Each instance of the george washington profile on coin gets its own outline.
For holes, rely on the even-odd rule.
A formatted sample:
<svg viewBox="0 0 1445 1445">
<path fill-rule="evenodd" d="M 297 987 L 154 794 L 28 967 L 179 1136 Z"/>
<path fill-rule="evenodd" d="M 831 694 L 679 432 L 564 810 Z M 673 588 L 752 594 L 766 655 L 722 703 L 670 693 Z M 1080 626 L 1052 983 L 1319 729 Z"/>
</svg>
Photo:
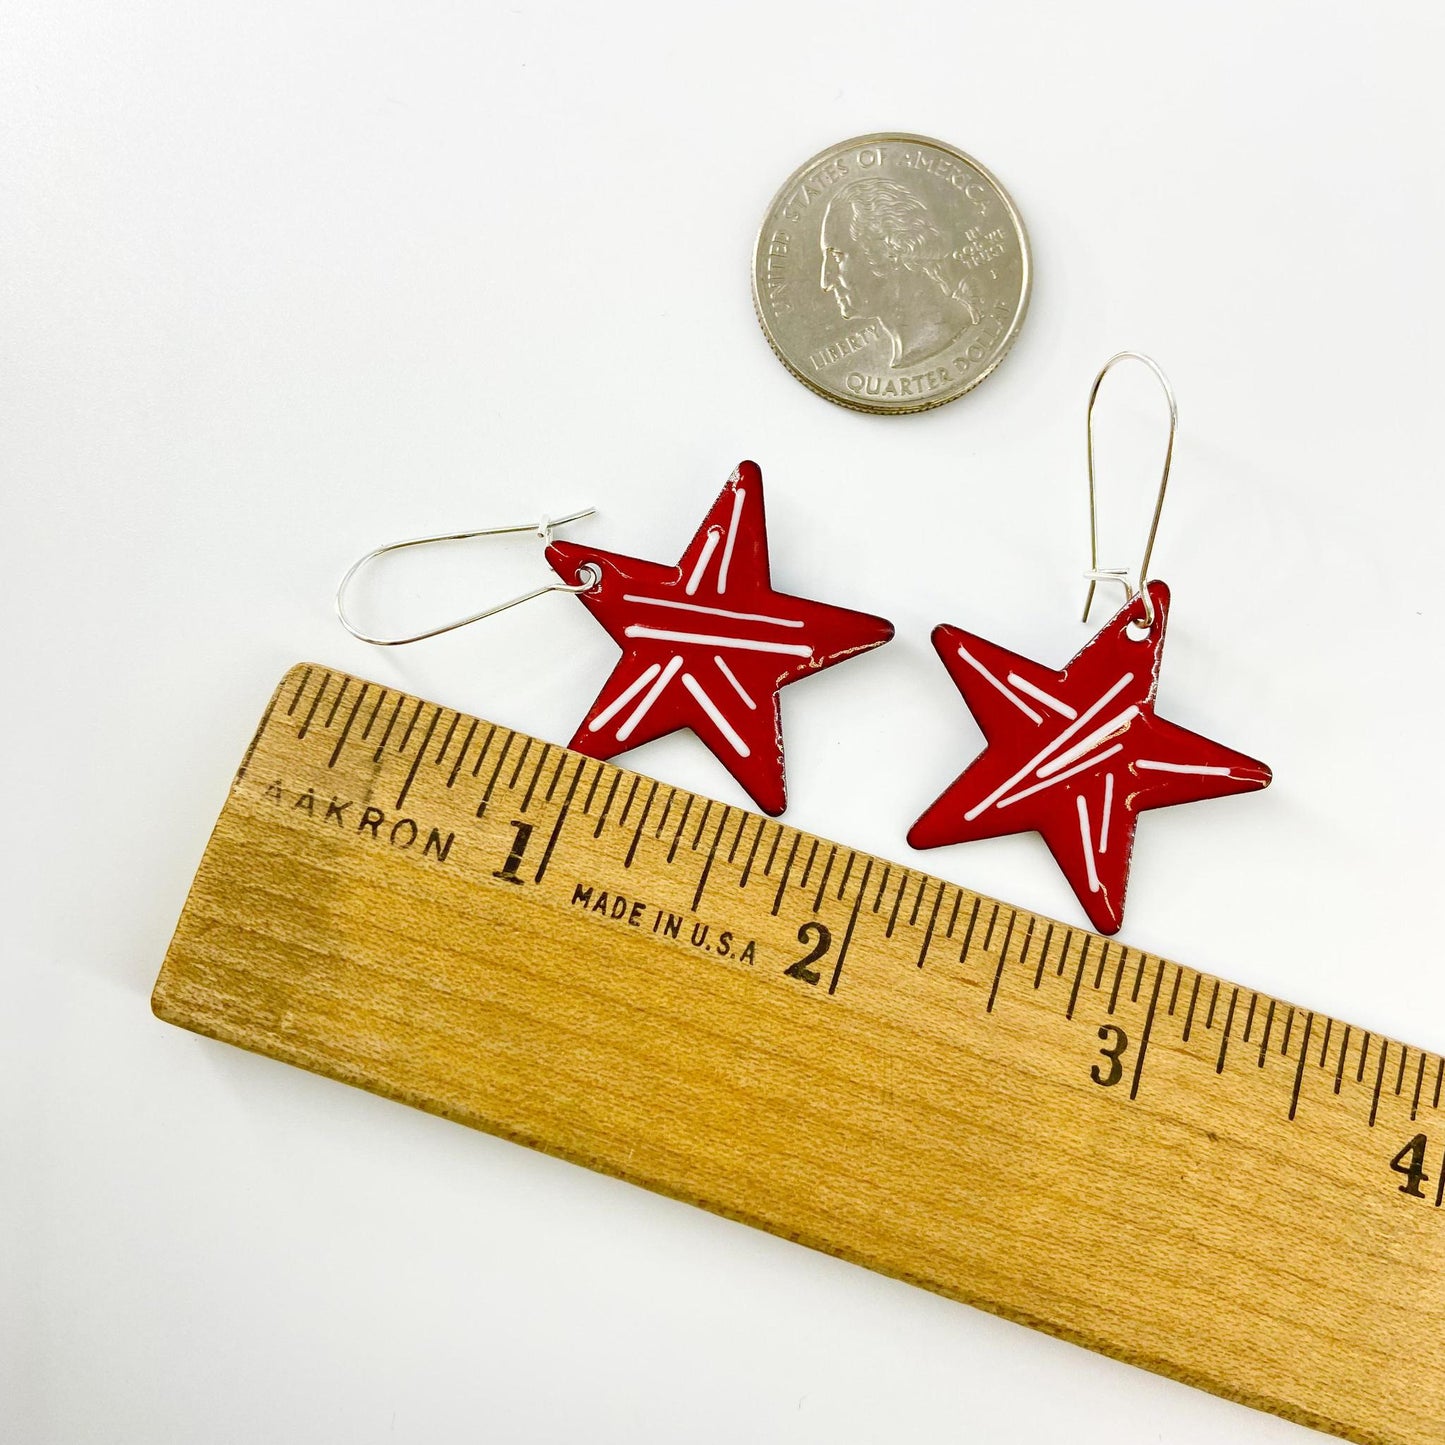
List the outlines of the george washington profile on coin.
<svg viewBox="0 0 1445 1445">
<path fill-rule="evenodd" d="M 903 184 L 879 177 L 865 177 L 846 184 L 832 196 L 824 212 L 819 233 L 821 253 L 820 287 L 831 295 L 843 319 L 876 319 L 891 343 L 890 368 L 910 367 L 942 350 L 983 319 L 963 256 L 951 249 L 925 203 Z"/>
</svg>

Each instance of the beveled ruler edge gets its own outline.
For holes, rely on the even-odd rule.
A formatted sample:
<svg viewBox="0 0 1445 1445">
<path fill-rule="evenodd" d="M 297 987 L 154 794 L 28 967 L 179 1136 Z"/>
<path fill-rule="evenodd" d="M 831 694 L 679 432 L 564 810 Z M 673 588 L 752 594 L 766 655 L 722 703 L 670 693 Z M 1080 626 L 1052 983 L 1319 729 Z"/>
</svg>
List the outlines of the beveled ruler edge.
<svg viewBox="0 0 1445 1445">
<path fill-rule="evenodd" d="M 1224 1397 L 1366 1445 L 1392 1445 L 1403 1436 L 1366 1429 L 1357 1422 L 1343 1422 L 1312 1412 L 1287 1398 L 1262 1396 L 1257 1391 L 1235 1389 L 1227 1379 L 1183 1365 L 1177 1358 L 1121 1350 L 1113 1341 L 1048 1317 L 1023 1310 L 1008 1301 L 973 1292 L 928 1276 L 890 1267 L 812 1231 L 787 1226 L 787 1222 L 741 1208 L 727 1200 L 690 1192 L 665 1178 L 630 1170 L 605 1156 L 575 1151 L 511 1125 L 504 1119 L 450 1107 L 441 1102 L 390 1085 L 379 1075 L 338 1066 L 335 1061 L 275 1038 L 261 1044 L 252 1029 L 231 1027 L 223 1017 L 208 1016 L 169 989 L 169 966 L 174 938 L 152 995 L 152 1011 L 164 1021 L 371 1092 L 565 1160 L 623 1180 L 823 1252 L 1039 1330 L 1053 1336 Z M 225 818 L 226 811 L 240 787 L 286 689 L 304 669 L 344 678 L 350 675 L 319 665 L 298 664 L 287 672 L 274 689 L 225 797 L 226 801 L 206 849 L 207 857 Z M 1176 964 L 1157 955 L 1140 955 L 1140 975 L 1146 959 L 1158 961 L 1160 982 L 1168 965 L 1177 969 L 1181 978 L 1185 973 L 1238 990 L 1242 987 Z M 1404 1054 L 1419 1056 L 1422 1074 L 1427 1058 L 1437 1057 L 1392 1039 L 1383 1044 L 1380 1061 L 1381 1076 L 1391 1043 L 1402 1051 L 1401 1074 Z M 989 904 L 998 902 L 931 875 L 923 875 L 918 898 L 930 881 L 941 889 L 953 889 Z M 800 840 L 837 846 L 801 830 L 759 819 L 763 827 L 776 826 Z M 1257 1000 L 1267 997 L 1299 1015 L 1323 1020 L 1329 1017 L 1251 990 Z M 201 879 L 199 871 L 181 914 L 183 923 Z M 1016 909 L 1016 915 L 1052 925 L 1057 921 Z M 646 777 L 608 763 L 606 767 L 626 777 Z M 583 755 L 559 749 L 568 758 L 583 759 Z M 1369 1049 L 1368 1041 L 1361 1056 L 1361 1068 Z M 596 761 L 588 758 L 578 769 L 579 777 L 583 767 Z M 703 795 L 687 793 L 689 797 L 705 802 Z M 889 866 L 883 858 L 871 860 L 885 867 Z M 871 859 L 869 855 L 853 852 L 860 859 Z M 1086 934 L 1087 930 L 1075 928 L 1072 934 Z M 411 702 L 411 694 L 397 694 Z M 1117 940 L 1103 940 L 1105 948 Z M 1366 1034 L 1367 1040 L 1384 1036 Z M 906 869 L 904 875 L 921 876 Z M 1347 1047 L 1341 1049 L 1342 1062 Z"/>
<path fill-rule="evenodd" d="M 161 1021 L 256 1055 L 406 1106 L 706 1212 L 1017 1324 L 1102 1356 L 1238 1404 L 1361 1445 L 1394 1445 L 1397 1436 L 1361 1432 L 1344 1422 L 1317 1415 L 1283 1397 L 1273 1398 L 1235 1388 L 1229 1381 L 1202 1370 L 1194 1370 L 1171 1357 L 1122 1350 L 1107 1338 L 1022 1309 L 1005 1300 L 954 1286 L 925 1274 L 890 1268 L 820 1233 L 792 1228 L 780 1220 L 733 1205 L 724 1199 L 690 1192 L 661 1177 L 629 1169 L 604 1156 L 570 1150 L 539 1135 L 518 1129 L 502 1119 L 454 1108 L 407 1090 L 390 1087 L 381 1076 L 339 1067 L 330 1060 L 278 1041 L 267 1047 L 258 1046 L 254 1033 L 227 1028 L 224 1022 L 167 1002 L 160 978 L 151 996 L 153 1014 Z"/>
</svg>

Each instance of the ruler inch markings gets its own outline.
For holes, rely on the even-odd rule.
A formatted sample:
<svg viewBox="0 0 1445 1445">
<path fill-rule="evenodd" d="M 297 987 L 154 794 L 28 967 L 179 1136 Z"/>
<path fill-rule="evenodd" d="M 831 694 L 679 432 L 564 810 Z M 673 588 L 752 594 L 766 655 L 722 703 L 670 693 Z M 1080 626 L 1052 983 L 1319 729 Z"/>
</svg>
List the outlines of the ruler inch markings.
<svg viewBox="0 0 1445 1445">
<path fill-rule="evenodd" d="M 1276 1006 L 1276 1001 L 1271 997 L 1268 1002 L 1264 1026 L 1259 1046 L 1257 1066 L 1262 1069 L 1265 1065 Z"/>
<path fill-rule="evenodd" d="M 665 829 L 679 790 L 675 787 L 670 787 L 667 798 L 653 835 L 654 840 L 660 840 Z"/>
<path fill-rule="evenodd" d="M 874 914 L 878 914 L 890 877 L 891 865 L 884 864 L 877 892 L 871 910 Z"/>
<path fill-rule="evenodd" d="M 624 868 L 630 869 L 636 856 L 645 827 L 648 815 L 659 786 L 658 782 L 653 780 L 624 859 Z"/>
<path fill-rule="evenodd" d="M 417 699 L 415 708 L 404 732 L 402 737 L 397 745 L 397 755 L 404 755 L 417 722 L 426 705 L 423 699 Z"/>
<path fill-rule="evenodd" d="M 760 818 L 758 827 L 755 833 L 752 846 L 739 878 L 739 889 L 746 889 L 766 825 L 766 821 Z"/>
<path fill-rule="evenodd" d="M 950 915 L 949 922 L 945 931 L 945 939 L 949 940 L 953 938 L 964 895 L 963 889 L 954 886 L 954 900 Z"/>
<path fill-rule="evenodd" d="M 1159 995 L 1164 973 L 1164 962 L 1161 958 L 1157 963 L 1153 988 L 1149 1003 L 1144 1027 L 1136 1054 L 1129 1095 L 1131 1102 L 1137 1099 L 1142 1078 L 1145 1059 L 1153 1027 Z"/>
<path fill-rule="evenodd" d="M 940 885 L 935 895 L 933 906 L 926 926 L 917 961 L 917 968 L 922 969 L 925 965 L 926 957 L 933 938 L 935 928 L 943 897 L 943 885 Z M 922 885 L 920 885 L 920 898 L 922 893 Z"/>
<path fill-rule="evenodd" d="M 438 708 L 433 711 L 432 720 L 428 726 L 411 764 L 397 797 L 396 807 L 400 809 L 404 804 L 426 753 L 427 748 L 442 711 Z"/>
<path fill-rule="evenodd" d="M 297 707 L 314 670 L 312 666 L 306 665 L 287 709 L 287 716 L 294 716 Z M 267 717 L 263 717 L 262 728 L 269 719 L 269 713 Z"/>
<path fill-rule="evenodd" d="M 850 913 L 843 940 L 837 956 L 828 989 L 829 997 L 836 994 L 843 968 L 855 931 L 872 865 L 871 858 L 866 861 L 862 879 Z"/>
<path fill-rule="evenodd" d="M 362 742 L 368 740 L 379 713 L 389 695 L 389 691 L 385 688 L 379 688 L 376 700 L 361 735 Z"/>
<path fill-rule="evenodd" d="M 1228 1047 L 1239 994 L 1239 987 L 1234 985 L 1231 989 L 1230 999 L 1224 1024 L 1219 1051 L 1215 1068 L 1216 1073 L 1220 1074 L 1224 1072 Z"/>
<path fill-rule="evenodd" d="M 670 864 L 674 862 L 688 821 L 694 800 L 689 794 L 666 854 L 666 861 Z"/>
<path fill-rule="evenodd" d="M 838 848 L 837 844 L 830 844 L 829 851 L 818 886 L 812 909 L 815 915 L 821 910 L 823 903 L 829 878 L 836 859 Z"/>
<path fill-rule="evenodd" d="M 1380 1058 L 1372 1093 L 1371 1105 L 1369 1115 L 1369 1127 L 1373 1128 L 1376 1124 L 1382 1084 L 1389 1051 L 1389 1040 L 1381 1039 L 1381 1047 Z"/>
<path fill-rule="evenodd" d="M 773 841 L 761 871 L 764 877 L 771 877 L 772 869 L 774 863 L 785 832 L 785 825 L 774 823 L 775 830 Z"/>
<path fill-rule="evenodd" d="M 346 722 L 328 759 L 327 766 L 329 771 L 333 769 L 341 755 L 362 704 L 367 696 L 371 684 L 364 683 L 357 696 Z"/>
<path fill-rule="evenodd" d="M 1010 916 L 986 1006 L 986 1013 L 993 1013 L 1006 961 L 1009 947 L 1018 915 L 1015 910 L 1010 909 Z"/>
<path fill-rule="evenodd" d="M 542 883 L 567 818 L 570 806 L 587 759 L 578 755 L 578 765 L 574 771 L 569 787 L 560 807 L 534 876 L 534 882 L 538 884 Z M 564 752 L 564 760 L 570 755 Z"/>
<path fill-rule="evenodd" d="M 298 740 L 304 740 L 309 732 L 313 719 L 332 676 L 331 672 L 327 671 L 323 677 L 319 685 L 310 707 L 298 731 Z"/>
<path fill-rule="evenodd" d="M 479 725 L 479 720 L 473 718 L 467 731 L 447 779 L 446 786 L 449 790 L 454 787 L 466 757 Z"/>
<path fill-rule="evenodd" d="M 593 758 L 595 768 L 593 779 L 581 808 L 583 815 L 590 818 L 592 806 L 602 780 L 607 771 L 605 765 Z M 620 771 L 614 771 L 613 778 L 613 795 L 621 776 Z"/>
<path fill-rule="evenodd" d="M 745 809 L 739 809 L 739 821 L 737 831 L 729 849 L 728 858 L 729 866 L 734 862 L 744 834 L 750 814 Z"/>
<path fill-rule="evenodd" d="M 383 756 L 398 717 L 407 698 L 405 694 L 397 694 L 390 716 L 372 757 L 373 764 L 379 764 Z"/>
<path fill-rule="evenodd" d="M 518 810 L 523 813 L 528 812 L 543 772 L 546 766 L 552 745 L 544 744 L 524 791 Z M 515 792 L 516 782 L 515 776 L 511 789 Z M 519 763 L 519 773 L 521 763 L 525 760 L 525 756 Z"/>
<path fill-rule="evenodd" d="M 975 895 L 964 937 L 957 960 L 962 964 L 966 962 L 981 905 L 983 900 L 981 895 Z"/>
<path fill-rule="evenodd" d="M 707 799 L 703 811 L 689 847 L 689 851 L 696 852 L 699 846 L 701 838 L 707 826 L 714 804 L 712 800 Z M 722 823 L 725 822 L 726 810 L 719 826 L 719 837 L 721 832 Z"/>
<path fill-rule="evenodd" d="M 1189 1042 L 1199 992 L 1202 981 L 1202 975 L 1195 971 L 1194 984 L 1192 990 L 1182 1037 L 1183 1042 Z"/>
<path fill-rule="evenodd" d="M 1309 1040 L 1315 1016 L 1312 1012 L 1307 1012 L 1303 1040 L 1294 1079 L 1288 1117 L 1292 1121 L 1296 1118 L 1305 1067 L 1309 1051 Z"/>
<path fill-rule="evenodd" d="M 488 808 L 507 756 L 512 744 L 518 735 L 509 729 L 507 738 L 498 754 L 488 782 L 476 809 L 476 816 L 480 818 L 484 816 Z"/>
<path fill-rule="evenodd" d="M 897 893 L 894 899 L 884 935 L 887 940 L 892 938 L 897 924 L 901 903 L 909 881 L 909 875 L 905 873 L 900 877 Z"/>
<path fill-rule="evenodd" d="M 1119 959 L 1116 968 L 1108 1005 L 1107 1012 L 1111 1017 L 1116 1011 L 1118 1002 L 1121 983 L 1128 959 L 1128 948 L 1121 946 Z"/>
<path fill-rule="evenodd" d="M 618 827 L 625 827 L 631 808 L 642 781 L 641 775 L 632 774 L 632 785 L 629 790 L 618 823 Z"/>
<path fill-rule="evenodd" d="M 728 820 L 727 809 L 720 818 L 710 849 L 706 856 L 692 900 L 691 911 L 696 912 L 703 898 L 709 876 L 718 851 L 722 836 Z"/>
<path fill-rule="evenodd" d="M 326 730 L 331 727 L 342 702 L 345 698 L 353 680 L 349 677 L 343 677 L 341 686 L 332 702 L 323 726 Z"/>
<path fill-rule="evenodd" d="M 770 913 L 775 917 L 779 914 L 791 871 L 802 836 L 794 831 L 793 839 L 779 880 Z"/>
<path fill-rule="evenodd" d="M 806 891 L 813 867 L 819 850 L 820 840 L 816 838 L 812 839 L 810 848 L 798 886 L 801 890 Z"/>
<path fill-rule="evenodd" d="M 434 762 L 437 766 L 441 765 L 450 747 L 451 741 L 456 732 L 461 720 L 462 715 L 454 710 L 452 722 L 446 733 L 440 746 Z"/>
<path fill-rule="evenodd" d="M 1100 989 L 1107 965 L 1109 949 L 1116 941 L 1110 938 L 1106 938 L 1101 941 L 1098 962 L 1096 968 L 1092 987 L 1096 992 Z"/>
<path fill-rule="evenodd" d="M 337 721 L 337 713 L 345 699 L 345 695 L 350 691 L 354 678 L 341 678 L 341 686 L 337 690 L 337 695 L 331 699 L 331 710 L 327 715 L 327 721 L 321 723 L 322 727 L 331 727 L 332 722 Z"/>
<path fill-rule="evenodd" d="M 472 767 L 471 774 L 474 780 L 479 777 L 493 742 L 501 729 L 496 724 L 489 724 L 486 737 Z"/>
<path fill-rule="evenodd" d="M 1050 920 L 1046 925 L 1043 942 L 1040 948 L 1033 986 L 1036 991 L 1040 989 L 1047 964 L 1049 952 L 1053 936 L 1054 924 Z M 1031 917 L 1030 922 L 1030 938 L 1032 935 L 1035 919 Z"/>
<path fill-rule="evenodd" d="M 523 735 L 523 746 L 518 756 L 509 781 L 505 786 L 508 792 L 515 793 L 517 790 L 522 771 L 525 766 L 534 743 L 539 741 L 529 736 Z"/>
<path fill-rule="evenodd" d="M 910 914 L 908 927 L 916 927 L 918 918 L 928 879 L 926 875 L 920 877 L 918 888 Z"/>
<path fill-rule="evenodd" d="M 559 781 L 569 755 L 565 749 L 559 749 L 559 757 L 557 766 L 549 782 L 544 798 L 544 802 L 551 803 Z"/>
<path fill-rule="evenodd" d="M 1081 943 L 1078 964 L 1069 998 L 1065 1018 L 1071 1021 L 1074 1016 L 1082 979 L 1088 955 L 1088 948 L 1093 935 L 1085 934 Z"/>
</svg>

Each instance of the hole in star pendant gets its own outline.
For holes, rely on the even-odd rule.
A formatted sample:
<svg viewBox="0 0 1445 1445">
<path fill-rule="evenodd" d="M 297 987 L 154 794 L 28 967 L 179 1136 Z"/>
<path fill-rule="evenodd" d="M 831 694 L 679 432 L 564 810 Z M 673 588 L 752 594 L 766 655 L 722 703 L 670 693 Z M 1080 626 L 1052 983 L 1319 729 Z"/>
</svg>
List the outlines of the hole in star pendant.
<svg viewBox="0 0 1445 1445">
<path fill-rule="evenodd" d="M 1147 641 L 1152 631 L 1152 627 L 1141 620 L 1135 620 L 1126 624 L 1126 634 L 1130 640 L 1137 642 Z"/>
</svg>

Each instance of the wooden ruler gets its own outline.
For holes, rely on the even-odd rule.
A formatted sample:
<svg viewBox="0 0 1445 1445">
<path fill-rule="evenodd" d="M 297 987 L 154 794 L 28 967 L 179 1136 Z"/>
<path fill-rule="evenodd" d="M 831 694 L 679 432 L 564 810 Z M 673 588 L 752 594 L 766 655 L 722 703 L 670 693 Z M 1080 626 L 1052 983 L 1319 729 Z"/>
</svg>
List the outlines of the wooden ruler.
<svg viewBox="0 0 1445 1445">
<path fill-rule="evenodd" d="M 299 666 L 285 677 L 236 776 L 153 993 L 159 1017 L 655 1189 L 1218 1393 L 1362 1443 L 1445 1441 L 1445 1059 L 623 769 L 318 666 Z"/>
</svg>

